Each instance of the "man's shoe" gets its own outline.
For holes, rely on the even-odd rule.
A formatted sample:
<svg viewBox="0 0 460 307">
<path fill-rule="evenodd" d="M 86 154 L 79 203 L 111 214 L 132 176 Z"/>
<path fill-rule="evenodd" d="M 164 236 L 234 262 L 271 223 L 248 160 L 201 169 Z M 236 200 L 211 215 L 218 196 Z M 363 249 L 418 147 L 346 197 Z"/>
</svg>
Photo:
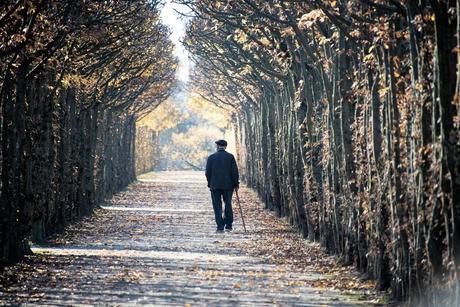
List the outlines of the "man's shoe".
<svg viewBox="0 0 460 307">
<path fill-rule="evenodd" d="M 228 232 L 232 232 L 233 230 L 233 228 L 225 228 L 225 231 Z"/>
<path fill-rule="evenodd" d="M 224 231 L 224 229 L 218 229 L 217 228 L 216 233 L 223 233 Z"/>
</svg>

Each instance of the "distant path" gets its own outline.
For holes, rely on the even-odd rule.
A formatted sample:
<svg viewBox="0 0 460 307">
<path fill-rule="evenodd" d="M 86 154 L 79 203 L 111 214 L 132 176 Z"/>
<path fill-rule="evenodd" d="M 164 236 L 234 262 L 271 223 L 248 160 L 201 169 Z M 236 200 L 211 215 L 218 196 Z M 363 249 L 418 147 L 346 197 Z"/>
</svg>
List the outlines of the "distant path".
<svg viewBox="0 0 460 307">
<path fill-rule="evenodd" d="M 359 291 L 352 295 L 322 287 L 322 280 L 327 280 L 327 276 L 291 265 L 273 262 L 262 255 L 258 256 L 247 252 L 259 240 L 257 236 L 264 231 L 253 220 L 246 221 L 250 229 L 246 235 L 242 230 L 239 215 L 235 215 L 235 232 L 222 234 L 216 233 L 209 193 L 202 172 L 164 172 L 145 175 L 126 191 L 117 195 L 91 217 L 72 227 L 63 235 L 56 238 L 51 246 L 34 248 L 36 255 L 29 258 L 26 262 L 9 269 L 4 275 L 0 292 L 0 304 L 13 303 L 76 305 L 100 305 L 147 304 L 185 306 L 208 305 L 299 305 L 303 306 L 338 305 L 343 306 L 370 303 L 360 299 Z M 261 204 L 246 201 L 243 205 L 247 211 L 269 214 L 261 209 Z M 242 189 L 241 193 L 244 200 L 251 197 L 250 190 Z M 276 242 L 277 237 L 274 233 L 272 242 Z"/>
</svg>

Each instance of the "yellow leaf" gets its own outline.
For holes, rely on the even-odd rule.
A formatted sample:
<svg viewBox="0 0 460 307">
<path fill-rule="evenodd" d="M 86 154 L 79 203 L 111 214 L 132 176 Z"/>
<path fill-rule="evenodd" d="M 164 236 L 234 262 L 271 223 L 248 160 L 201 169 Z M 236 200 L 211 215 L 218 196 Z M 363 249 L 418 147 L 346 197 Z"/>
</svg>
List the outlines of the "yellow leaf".
<svg viewBox="0 0 460 307">
<path fill-rule="evenodd" d="M 260 42 L 265 46 L 270 46 L 270 42 L 267 38 L 263 37 L 265 38 L 260 39 Z"/>
</svg>

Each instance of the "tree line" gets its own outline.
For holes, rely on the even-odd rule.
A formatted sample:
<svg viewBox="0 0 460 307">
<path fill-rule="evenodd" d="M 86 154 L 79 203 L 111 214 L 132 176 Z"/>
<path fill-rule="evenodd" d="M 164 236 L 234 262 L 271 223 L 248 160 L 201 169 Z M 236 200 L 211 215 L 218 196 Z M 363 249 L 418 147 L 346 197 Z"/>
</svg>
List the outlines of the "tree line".
<svg viewBox="0 0 460 307">
<path fill-rule="evenodd" d="M 139 121 L 136 126 L 136 132 L 135 143 L 134 145 L 136 150 L 135 161 L 135 174 L 140 175 L 154 170 L 159 165 L 160 151 L 159 137 L 158 132 L 152 129 L 148 126 L 140 124 L 139 125 Z"/>
<path fill-rule="evenodd" d="M 451 0 L 408 1 L 380 0 L 279 0 L 273 1 L 251 0 L 234 1 L 182 0 L 190 9 L 193 16 L 184 41 L 195 63 L 194 84 L 197 91 L 220 106 L 233 111 L 238 143 L 238 153 L 247 183 L 257 190 L 267 207 L 288 218 L 309 239 L 321 242 L 331 253 L 338 254 L 344 264 L 352 264 L 375 280 L 379 289 L 391 289 L 394 297 L 416 303 L 439 305 L 458 303 L 460 255 L 460 194 L 459 105 L 460 85 L 459 55 L 460 23 L 458 2 Z"/>
<path fill-rule="evenodd" d="M 65 225 L 90 213 L 93 207 L 135 179 L 135 136 L 136 120 L 168 97 L 175 82 L 174 75 L 177 64 L 172 52 L 173 46 L 168 37 L 169 30 L 160 22 L 159 11 L 161 3 L 156 0 L 120 1 L 105 1 L 9 0 L 0 3 L 0 136 L 1 140 L 0 163 L 1 168 L 0 223 L 0 264 L 13 261 L 30 252 L 28 244 L 30 240 L 41 241 L 54 232 L 62 230 Z"/>
</svg>

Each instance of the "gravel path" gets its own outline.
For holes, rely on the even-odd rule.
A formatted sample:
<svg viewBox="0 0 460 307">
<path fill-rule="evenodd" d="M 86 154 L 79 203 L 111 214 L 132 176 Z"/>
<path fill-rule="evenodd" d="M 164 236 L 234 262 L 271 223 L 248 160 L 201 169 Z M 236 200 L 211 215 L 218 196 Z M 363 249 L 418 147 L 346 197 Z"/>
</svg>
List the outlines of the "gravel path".
<svg viewBox="0 0 460 307">
<path fill-rule="evenodd" d="M 187 306 L 216 305 L 273 305 L 320 306 L 327 305 L 350 306 L 371 304 L 369 291 L 346 291 L 325 287 L 323 282 L 334 278 L 307 267 L 289 264 L 251 252 L 257 250 L 257 244 L 270 241 L 276 250 L 277 233 L 273 231 L 272 237 L 258 237 L 263 230 L 259 224 L 252 221 L 250 211 L 259 210 L 257 214 L 264 214 L 273 219 L 277 218 L 262 209 L 260 203 L 251 200 L 251 191 L 241 188 L 243 207 L 248 213 L 248 233 L 243 232 L 235 202 L 235 230 L 231 233 L 215 233 L 215 226 L 209 192 L 206 187 L 203 172 L 160 172 L 141 176 L 138 182 L 115 196 L 90 217 L 72 226 L 63 234 L 52 239 L 48 246 L 34 246 L 35 255 L 2 273 L 0 292 L 0 305 L 16 304 L 35 305 L 132 305 L 137 304 Z M 289 226 L 283 226 L 279 231 L 289 232 Z M 311 267 L 319 267 L 314 263 L 310 263 Z"/>
</svg>

